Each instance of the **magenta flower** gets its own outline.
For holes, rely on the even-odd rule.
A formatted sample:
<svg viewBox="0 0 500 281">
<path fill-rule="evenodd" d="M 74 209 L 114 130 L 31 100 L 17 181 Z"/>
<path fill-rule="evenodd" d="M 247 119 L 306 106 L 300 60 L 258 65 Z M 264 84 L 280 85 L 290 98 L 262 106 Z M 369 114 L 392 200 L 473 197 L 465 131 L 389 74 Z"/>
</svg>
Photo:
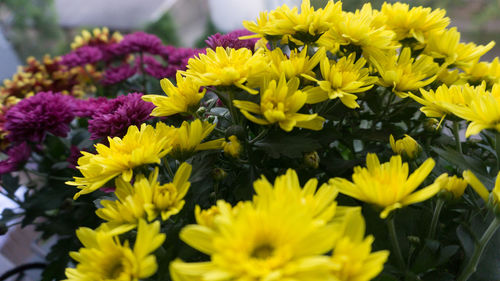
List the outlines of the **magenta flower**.
<svg viewBox="0 0 500 281">
<path fill-rule="evenodd" d="M 75 107 L 74 112 L 76 117 L 84 118 L 88 118 L 93 116 L 99 113 L 109 112 L 109 108 L 112 106 L 107 98 L 101 97 L 96 98 L 90 98 L 86 100 L 76 99 L 74 103 Z"/>
<path fill-rule="evenodd" d="M 123 39 L 117 44 L 112 47 L 110 51 L 114 53 L 116 56 L 120 56 L 132 53 L 138 53 L 140 52 L 153 54 L 158 55 L 162 53 L 162 43 L 160 39 L 155 35 L 149 34 L 142 32 L 134 32 L 136 33 L 129 34 L 123 37 Z"/>
<path fill-rule="evenodd" d="M 11 147 L 7 152 L 8 157 L 6 160 L 0 161 L 0 174 L 3 174 L 18 170 L 29 158 L 31 154 L 31 149 L 25 141 L 19 144 Z"/>
<path fill-rule="evenodd" d="M 126 133 L 129 126 L 134 125 L 138 126 L 150 118 L 150 114 L 155 106 L 152 103 L 141 100 L 142 94 L 138 93 L 132 93 L 128 95 L 121 96 L 109 101 L 111 106 L 108 107 L 108 111 L 106 112 L 96 113 L 88 123 L 88 128 L 91 135 L 91 139 L 99 139 L 109 137 L 123 137 Z"/>
<path fill-rule="evenodd" d="M 104 85 L 111 85 L 116 84 L 125 80 L 131 77 L 137 72 L 137 68 L 136 66 L 132 66 L 127 63 L 125 63 L 117 67 L 108 67 L 104 73 L 103 78 L 99 81 Z"/>
<path fill-rule="evenodd" d="M 67 54 L 62 56 L 61 64 L 65 65 L 71 68 L 77 66 L 83 66 L 87 64 L 92 64 L 102 59 L 103 54 L 99 47 L 83 46 Z"/>
<path fill-rule="evenodd" d="M 256 38 L 240 40 L 239 37 L 254 34 L 244 29 L 236 30 L 226 34 L 222 35 L 219 32 L 209 37 L 205 42 L 209 48 L 214 49 L 220 46 L 225 48 L 229 47 L 230 48 L 238 49 L 243 48 L 247 48 L 253 51 L 256 43 L 260 39 Z"/>
<path fill-rule="evenodd" d="M 73 97 L 50 92 L 40 92 L 33 96 L 22 100 L 7 111 L 6 116 L 5 128 L 8 132 L 8 139 L 13 142 L 22 142 L 27 141 L 38 142 L 42 142 L 47 132 L 60 137 L 65 137 L 70 130 L 69 123 L 75 118 L 74 109 Z"/>
<path fill-rule="evenodd" d="M 170 73 L 169 68 L 156 60 L 154 57 L 150 56 L 143 56 L 144 71 L 145 73 L 158 79 L 161 79 L 169 76 L 168 74 Z M 136 61 L 137 64 L 140 64 L 141 62 L 140 58 L 137 58 Z"/>
</svg>

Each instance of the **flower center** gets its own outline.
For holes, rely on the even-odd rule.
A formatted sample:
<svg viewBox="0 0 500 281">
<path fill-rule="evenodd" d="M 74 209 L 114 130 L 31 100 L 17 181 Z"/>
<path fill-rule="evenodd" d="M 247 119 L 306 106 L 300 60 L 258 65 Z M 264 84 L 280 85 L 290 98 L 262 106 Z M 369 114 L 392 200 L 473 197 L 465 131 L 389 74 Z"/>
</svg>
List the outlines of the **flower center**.
<svg viewBox="0 0 500 281">
<path fill-rule="evenodd" d="M 258 259 L 266 259 L 273 255 L 274 249 L 274 247 L 268 244 L 263 244 L 258 246 L 252 251 L 251 256 L 252 257 Z"/>
</svg>

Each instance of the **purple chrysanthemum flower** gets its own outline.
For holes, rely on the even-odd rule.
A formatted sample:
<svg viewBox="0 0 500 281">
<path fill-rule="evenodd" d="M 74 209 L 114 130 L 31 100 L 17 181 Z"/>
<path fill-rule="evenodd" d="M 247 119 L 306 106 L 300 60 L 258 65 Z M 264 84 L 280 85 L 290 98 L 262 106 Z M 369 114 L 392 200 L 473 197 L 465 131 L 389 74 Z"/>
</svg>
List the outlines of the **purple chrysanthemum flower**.
<svg viewBox="0 0 500 281">
<path fill-rule="evenodd" d="M 189 59 L 201 53 L 206 53 L 205 49 L 178 48 L 170 46 L 164 46 L 162 56 L 167 60 L 168 64 L 165 74 L 165 77 L 175 77 L 176 72 L 179 70 L 185 70 L 188 63 Z"/>
<path fill-rule="evenodd" d="M 8 139 L 13 142 L 22 142 L 27 141 L 38 142 L 42 142 L 47 132 L 49 132 L 56 136 L 65 137 L 70 130 L 69 123 L 75 118 L 74 111 L 73 97 L 50 92 L 39 92 L 34 96 L 24 99 L 17 104 L 10 108 L 6 114 L 5 128 L 8 132 Z"/>
<path fill-rule="evenodd" d="M 23 164 L 27 161 L 31 154 L 31 149 L 25 141 L 19 144 L 11 147 L 6 153 L 8 157 L 6 160 L 0 161 L 0 174 L 3 174 L 18 170 Z"/>
<path fill-rule="evenodd" d="M 83 155 L 78 147 L 74 145 L 73 144 L 70 148 L 70 154 L 66 161 L 68 162 L 68 167 L 72 169 L 76 169 L 76 166 L 78 166 L 78 159 Z"/>
<path fill-rule="evenodd" d="M 112 85 L 123 81 L 129 78 L 134 75 L 137 71 L 137 67 L 136 66 L 132 66 L 126 63 L 116 67 L 111 67 L 107 68 L 100 82 L 104 85 Z"/>
<path fill-rule="evenodd" d="M 88 64 L 92 64 L 102 59 L 103 57 L 103 53 L 99 48 L 90 46 L 83 46 L 63 56 L 62 57 L 61 63 L 69 67 L 82 66 Z"/>
<path fill-rule="evenodd" d="M 86 100 L 75 99 L 75 108 L 74 110 L 75 116 L 82 118 L 88 118 L 100 113 L 108 112 L 110 107 L 112 106 L 108 99 L 103 97 L 99 97 L 97 98 L 90 98 Z"/>
<path fill-rule="evenodd" d="M 209 37 L 205 42 L 209 48 L 214 49 L 220 46 L 225 48 L 229 47 L 230 48 L 238 49 L 243 48 L 247 48 L 253 51 L 256 43 L 260 39 L 256 38 L 240 40 L 239 37 L 254 34 L 242 28 L 241 30 L 236 30 L 229 33 L 223 35 L 219 33 L 217 33 Z"/>
<path fill-rule="evenodd" d="M 120 56 L 132 53 L 136 53 L 143 52 L 158 55 L 162 53 L 162 43 L 160 39 L 155 35 L 149 34 L 142 32 L 134 32 L 136 33 L 129 34 L 123 37 L 123 39 L 117 44 L 111 50 L 115 55 Z"/>
<path fill-rule="evenodd" d="M 151 76 L 156 77 L 154 78 L 161 79 L 167 77 L 169 73 L 169 68 L 165 66 L 164 66 L 153 57 L 151 56 L 144 56 L 143 58 L 144 68 L 144 72 Z M 137 58 L 136 61 L 137 64 L 140 64 L 141 62 L 140 58 Z"/>
<path fill-rule="evenodd" d="M 109 137 L 123 137 L 126 133 L 129 126 L 134 125 L 138 126 L 151 117 L 149 116 L 155 106 L 152 103 L 141 100 L 142 94 L 138 93 L 132 93 L 124 96 L 120 96 L 110 101 L 111 105 L 108 112 L 97 114 L 88 122 L 88 128 L 91 135 L 91 139 L 99 139 Z"/>
</svg>

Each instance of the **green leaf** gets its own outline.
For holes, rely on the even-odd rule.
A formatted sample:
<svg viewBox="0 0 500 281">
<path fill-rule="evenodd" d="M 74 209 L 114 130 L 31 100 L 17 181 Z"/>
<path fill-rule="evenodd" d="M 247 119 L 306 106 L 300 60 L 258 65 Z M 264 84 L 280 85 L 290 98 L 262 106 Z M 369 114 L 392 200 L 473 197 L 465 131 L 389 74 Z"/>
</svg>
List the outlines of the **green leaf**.
<svg viewBox="0 0 500 281">
<path fill-rule="evenodd" d="M 270 157 L 279 159 L 280 155 L 292 158 L 299 158 L 303 157 L 303 152 L 310 152 L 320 148 L 321 146 L 317 139 L 311 137 L 306 135 L 294 135 L 279 131 L 268 134 L 263 140 L 258 141 L 253 145 L 260 149 L 261 149 L 268 153 Z"/>
</svg>

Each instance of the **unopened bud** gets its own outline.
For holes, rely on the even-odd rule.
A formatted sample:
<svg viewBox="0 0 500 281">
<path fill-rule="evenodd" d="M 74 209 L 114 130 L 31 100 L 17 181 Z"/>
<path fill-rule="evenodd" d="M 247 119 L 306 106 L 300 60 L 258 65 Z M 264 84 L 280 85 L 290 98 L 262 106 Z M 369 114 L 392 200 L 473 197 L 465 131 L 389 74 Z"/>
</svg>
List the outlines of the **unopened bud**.
<svg viewBox="0 0 500 281">
<path fill-rule="evenodd" d="M 212 171 L 212 176 L 214 180 L 219 181 L 220 181 L 227 177 L 227 173 L 224 170 L 220 168 L 214 168 Z"/>
<path fill-rule="evenodd" d="M 316 169 L 319 167 L 320 158 L 317 152 L 315 151 L 307 153 L 306 154 L 305 152 L 303 160 L 305 165 L 311 168 Z"/>
</svg>

